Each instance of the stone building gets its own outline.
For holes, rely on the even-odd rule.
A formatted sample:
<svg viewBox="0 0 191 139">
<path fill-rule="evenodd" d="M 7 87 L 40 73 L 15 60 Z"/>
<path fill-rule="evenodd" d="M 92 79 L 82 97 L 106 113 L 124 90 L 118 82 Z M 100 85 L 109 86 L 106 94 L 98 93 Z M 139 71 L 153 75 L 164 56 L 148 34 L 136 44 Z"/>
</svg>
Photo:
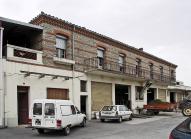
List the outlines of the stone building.
<svg viewBox="0 0 191 139">
<path fill-rule="evenodd" d="M 3 51 L 3 59 L 0 60 L 3 62 L 3 83 L 2 88 L 4 101 L 0 104 L 2 108 L 1 117 L 3 125 L 14 126 L 21 124 L 26 124 L 31 101 L 37 98 L 70 99 L 76 104 L 82 112 L 86 113 L 90 120 L 95 112 L 99 111 L 103 105 L 120 104 L 124 104 L 135 112 L 145 104 L 155 99 L 161 99 L 164 101 L 169 101 L 168 86 L 174 84 L 176 80 L 176 71 L 177 65 L 146 52 L 142 48 L 138 49 L 129 45 L 87 29 L 47 14 L 42 12 L 29 23 L 25 23 L 0 17 L 0 24 L 3 29 L 3 41 L 2 45 Z"/>
</svg>

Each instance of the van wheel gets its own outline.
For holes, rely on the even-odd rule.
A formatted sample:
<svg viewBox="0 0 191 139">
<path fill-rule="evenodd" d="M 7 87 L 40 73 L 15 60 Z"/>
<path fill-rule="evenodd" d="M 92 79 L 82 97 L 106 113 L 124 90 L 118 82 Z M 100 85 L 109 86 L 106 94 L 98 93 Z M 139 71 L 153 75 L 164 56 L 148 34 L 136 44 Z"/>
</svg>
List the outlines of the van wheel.
<svg viewBox="0 0 191 139">
<path fill-rule="evenodd" d="M 70 134 L 70 127 L 68 126 L 64 128 L 64 135 L 66 135 L 66 136 Z"/>
<path fill-rule="evenodd" d="M 85 127 L 86 125 L 86 119 L 84 118 L 81 124 L 81 127 Z"/>
<path fill-rule="evenodd" d="M 119 124 L 120 123 L 122 122 L 122 118 L 121 116 L 118 120 Z"/>
<path fill-rule="evenodd" d="M 37 129 L 38 133 L 40 134 L 44 134 L 44 129 Z"/>
</svg>

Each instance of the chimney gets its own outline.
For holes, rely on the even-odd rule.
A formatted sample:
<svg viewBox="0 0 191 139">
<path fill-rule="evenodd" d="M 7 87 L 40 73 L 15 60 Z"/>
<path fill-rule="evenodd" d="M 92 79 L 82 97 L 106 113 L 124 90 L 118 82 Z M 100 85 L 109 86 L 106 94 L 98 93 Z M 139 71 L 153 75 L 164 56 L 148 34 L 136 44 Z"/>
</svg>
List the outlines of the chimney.
<svg viewBox="0 0 191 139">
<path fill-rule="evenodd" d="M 139 48 L 140 51 L 143 51 L 143 48 Z"/>
</svg>

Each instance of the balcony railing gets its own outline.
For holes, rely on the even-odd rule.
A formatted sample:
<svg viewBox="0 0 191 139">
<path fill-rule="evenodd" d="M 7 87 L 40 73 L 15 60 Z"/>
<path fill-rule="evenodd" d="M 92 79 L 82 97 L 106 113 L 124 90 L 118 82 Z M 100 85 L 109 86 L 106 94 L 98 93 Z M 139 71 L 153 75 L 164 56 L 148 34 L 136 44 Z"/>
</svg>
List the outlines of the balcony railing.
<svg viewBox="0 0 191 139">
<path fill-rule="evenodd" d="M 101 70 L 102 71 L 111 72 L 119 74 L 122 74 L 127 76 L 132 77 L 149 80 L 153 80 L 163 82 L 167 82 L 167 83 L 171 82 L 175 82 L 176 78 L 175 77 L 171 77 L 167 75 L 161 75 L 161 74 L 156 72 L 152 72 L 148 70 L 144 69 L 140 67 L 138 67 L 131 65 L 122 65 L 116 62 L 111 61 L 107 60 L 99 60 L 96 56 L 95 58 L 91 58 L 87 59 L 84 60 L 85 70 L 87 71 L 91 71 L 93 69 Z"/>
<path fill-rule="evenodd" d="M 7 59 L 10 60 L 18 61 L 23 62 L 31 63 L 42 64 L 42 52 L 40 51 L 35 50 L 21 47 L 13 45 L 7 44 Z"/>
</svg>

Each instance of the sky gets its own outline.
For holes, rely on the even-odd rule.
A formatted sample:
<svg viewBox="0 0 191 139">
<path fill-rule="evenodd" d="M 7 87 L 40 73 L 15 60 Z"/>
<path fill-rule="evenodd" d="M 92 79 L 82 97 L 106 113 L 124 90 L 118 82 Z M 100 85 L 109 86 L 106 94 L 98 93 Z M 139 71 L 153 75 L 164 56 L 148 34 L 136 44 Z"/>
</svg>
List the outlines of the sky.
<svg viewBox="0 0 191 139">
<path fill-rule="evenodd" d="M 25 22 L 28 22 L 42 11 L 65 20 L 84 27 L 133 46 L 137 48 L 143 47 L 145 51 L 178 65 L 176 72 L 177 80 L 183 81 L 185 85 L 191 86 L 191 15 L 191 0 L 52 0 L 33 0 L 29 1 L 25 0 L 0 0 L 0 16 Z"/>
</svg>

